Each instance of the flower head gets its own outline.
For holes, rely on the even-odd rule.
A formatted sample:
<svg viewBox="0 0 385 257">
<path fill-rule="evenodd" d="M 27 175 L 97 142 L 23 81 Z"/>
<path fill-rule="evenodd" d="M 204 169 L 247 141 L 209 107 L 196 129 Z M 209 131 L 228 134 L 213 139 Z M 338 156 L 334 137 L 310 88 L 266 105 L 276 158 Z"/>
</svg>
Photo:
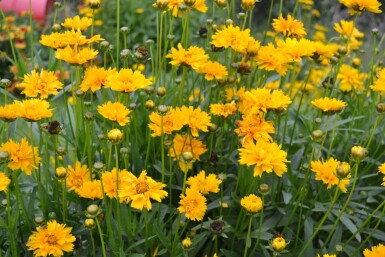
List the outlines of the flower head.
<svg viewBox="0 0 385 257">
<path fill-rule="evenodd" d="M 99 68 L 95 66 L 91 66 L 86 69 L 83 80 L 80 86 L 81 90 L 85 92 L 86 92 L 90 89 L 93 93 L 94 92 L 101 89 L 101 87 L 105 85 L 107 80 L 107 77 L 115 75 L 117 73 L 115 68 L 106 70 L 103 67 Z"/>
<path fill-rule="evenodd" d="M 377 76 L 377 78 L 374 83 L 375 84 L 369 87 L 373 90 L 373 91 L 378 92 L 382 95 L 385 95 L 385 68 L 381 70 L 380 70 Z"/>
<path fill-rule="evenodd" d="M 183 194 L 180 196 L 181 200 L 179 201 L 180 207 L 179 205 L 178 209 L 180 213 L 185 213 L 186 218 L 187 218 L 194 221 L 194 220 L 199 221 L 203 220 L 203 218 L 205 214 L 207 209 L 206 198 L 196 189 L 191 188 L 187 188 L 184 196 Z"/>
<path fill-rule="evenodd" d="M 381 4 L 378 0 L 339 0 L 342 4 L 349 8 L 349 13 L 352 14 L 352 15 L 356 13 L 361 14 L 361 12 L 366 11 L 376 13 L 380 13 L 382 12 L 380 8 Z"/>
<path fill-rule="evenodd" d="M 63 84 L 58 80 L 53 71 L 47 71 L 43 69 L 39 74 L 34 70 L 29 74 L 24 75 L 24 81 L 17 86 L 23 89 L 22 94 L 24 94 L 28 97 L 37 97 L 39 94 L 41 99 L 48 98 L 48 95 L 56 95 L 63 86 Z"/>
<path fill-rule="evenodd" d="M 221 79 L 227 76 L 228 74 L 228 72 L 225 66 L 217 62 L 208 61 L 199 66 L 198 73 L 205 74 L 205 79 L 209 81 L 213 80 L 214 79 Z"/>
<path fill-rule="evenodd" d="M 75 65 L 80 65 L 85 63 L 90 60 L 95 58 L 98 54 L 98 51 L 87 47 L 79 49 L 76 47 L 72 48 L 71 46 L 67 45 L 66 47 L 62 49 L 58 49 L 55 54 L 56 58 Z"/>
<path fill-rule="evenodd" d="M 253 114 L 243 116 L 243 120 L 236 121 L 237 128 L 233 131 L 239 136 L 243 137 L 242 141 L 242 145 L 253 140 L 257 140 L 272 141 L 270 134 L 275 133 L 273 122 L 265 120 L 263 115 L 256 113 L 251 113 Z"/>
<path fill-rule="evenodd" d="M 181 114 L 185 117 L 185 125 L 188 125 L 191 130 L 191 134 L 195 137 L 199 137 L 198 130 L 201 130 L 205 132 L 209 131 L 208 130 L 208 127 L 213 124 L 211 124 L 211 118 L 206 112 L 202 111 L 201 111 L 200 107 L 196 108 L 195 110 L 193 106 L 185 107 L 187 106 L 182 106 L 181 110 Z"/>
<path fill-rule="evenodd" d="M 201 66 L 202 66 L 207 62 L 209 57 L 208 56 L 203 49 L 197 46 L 190 46 L 187 50 L 183 48 L 182 44 L 180 42 L 177 46 L 178 49 L 174 48 L 171 49 L 171 53 L 170 53 L 165 57 L 170 58 L 171 58 L 170 64 L 174 65 L 175 66 L 186 65 L 184 66 L 190 67 L 195 70 L 199 70 Z"/>
<path fill-rule="evenodd" d="M 51 255 L 55 257 L 63 256 L 65 252 L 69 252 L 73 251 L 74 243 L 76 239 L 71 233 L 72 228 L 68 227 L 64 224 L 57 223 L 55 219 L 47 222 L 47 225 L 43 227 L 38 227 L 30 236 L 26 244 L 29 250 L 34 251 L 34 256 L 46 257 Z"/>
<path fill-rule="evenodd" d="M 151 80 L 145 77 L 141 72 L 137 70 L 133 71 L 132 69 L 128 69 L 122 68 L 119 72 L 110 74 L 107 78 L 106 82 L 105 83 L 105 87 L 111 88 L 113 90 L 121 92 L 129 93 L 135 91 L 139 89 L 142 89 L 152 84 Z"/>
<path fill-rule="evenodd" d="M 226 27 L 221 30 L 217 30 L 213 36 L 212 37 L 213 41 L 212 39 L 211 45 L 212 44 L 216 47 L 222 47 L 226 48 L 231 47 L 234 51 L 242 53 L 247 49 L 249 42 L 249 41 L 253 39 L 250 35 L 250 29 L 241 30 L 240 27 L 236 26 L 234 27 L 231 23 L 230 25 Z"/>
<path fill-rule="evenodd" d="M 291 36 L 295 37 L 299 39 L 304 37 L 307 34 L 304 28 L 304 24 L 300 21 L 295 19 L 289 14 L 288 13 L 287 19 L 283 18 L 282 13 L 277 19 L 273 19 L 273 27 L 277 34 L 278 33 L 282 33 L 285 37 L 289 37 Z"/>
<path fill-rule="evenodd" d="M 75 189 L 75 191 L 80 197 L 94 200 L 97 199 L 103 199 L 103 196 L 101 182 L 100 180 L 87 180 L 89 181 L 85 181 L 79 188 Z"/>
<path fill-rule="evenodd" d="M 286 242 L 285 238 L 281 235 L 277 235 L 279 236 L 274 237 L 271 243 L 271 246 L 274 251 L 278 253 L 279 253 L 285 250 L 286 246 Z"/>
<path fill-rule="evenodd" d="M 241 199 L 241 205 L 248 213 L 253 214 L 257 213 L 261 211 L 263 207 L 263 203 L 260 197 L 257 196 L 253 194 L 249 194 L 251 195 L 246 196 Z"/>
<path fill-rule="evenodd" d="M 162 124 L 163 126 L 163 133 L 166 134 L 171 134 L 175 131 L 179 131 L 183 126 L 186 122 L 186 117 L 183 116 L 179 107 L 174 108 L 170 108 L 167 114 L 163 115 L 160 114 L 156 112 L 152 112 L 149 116 L 151 123 L 148 125 L 152 132 L 154 132 L 150 135 L 154 137 L 158 136 L 161 136 L 162 132 Z M 163 123 L 162 121 L 163 118 Z"/>
<path fill-rule="evenodd" d="M 7 192 L 8 186 L 10 184 L 10 180 L 6 174 L 2 172 L 0 172 L 0 192 Z"/>
<path fill-rule="evenodd" d="M 365 249 L 363 252 L 364 257 L 381 257 L 383 256 L 385 251 L 385 247 L 384 245 L 380 243 L 379 245 L 375 246 L 374 246 L 369 250 L 370 249 Z"/>
<path fill-rule="evenodd" d="M 64 27 L 71 29 L 77 30 L 81 30 L 81 31 L 85 30 L 92 25 L 92 19 L 85 17 L 80 18 L 78 15 L 71 18 L 66 18 L 64 22 L 61 25 Z"/>
<path fill-rule="evenodd" d="M 222 104 L 211 104 L 210 107 L 210 112 L 214 115 L 219 116 L 225 118 L 235 113 L 237 109 L 236 106 L 235 101 L 230 102 L 232 103 Z"/>
<path fill-rule="evenodd" d="M 1 107 L 0 108 L 0 119 L 2 119 L 5 121 L 9 122 L 13 121 L 21 116 L 21 111 L 19 107 L 16 103 L 11 103 L 13 104 L 6 104 L 5 106 Z"/>
<path fill-rule="evenodd" d="M 18 108 L 20 112 L 20 117 L 21 117 L 31 122 L 38 121 L 44 118 L 48 118 L 52 116 L 52 109 L 49 109 L 50 105 L 48 101 L 37 99 L 26 99 L 28 100 L 24 100 L 21 102 L 16 100 L 14 101 Z"/>
<path fill-rule="evenodd" d="M 350 164 L 343 162 L 342 163 L 331 157 L 326 161 L 312 161 L 311 164 L 311 170 L 316 173 L 315 174 L 315 178 L 316 180 L 320 180 L 325 184 L 327 184 L 327 188 L 329 189 L 334 185 L 338 185 L 338 186 L 343 193 L 347 192 L 346 186 L 349 184 L 351 175 L 349 174 L 343 178 L 340 178 L 337 173 L 337 170 L 340 165 L 346 166 Z"/>
<path fill-rule="evenodd" d="M 210 174 L 206 176 L 204 169 L 197 174 L 197 175 L 193 177 L 189 177 L 186 183 L 188 185 L 192 188 L 198 190 L 201 194 L 205 195 L 210 193 L 211 192 L 215 193 L 219 192 L 219 185 L 220 185 L 222 181 L 218 179 L 216 175 L 214 174 Z"/>
<path fill-rule="evenodd" d="M 356 69 L 348 65 L 344 64 L 340 67 L 340 69 L 337 78 L 340 79 L 340 84 L 339 86 L 341 91 L 345 92 L 349 92 L 353 90 L 356 91 L 363 92 L 365 88 L 364 87 L 364 82 L 366 77 L 366 73 L 361 73 Z"/>
<path fill-rule="evenodd" d="M 67 172 L 66 185 L 70 191 L 79 189 L 83 184 L 85 181 L 89 181 L 91 180 L 91 176 L 90 171 L 87 166 L 88 165 L 82 165 L 78 160 L 73 167 L 70 164 L 67 168 Z"/>
<path fill-rule="evenodd" d="M 112 121 L 116 121 L 120 126 L 123 126 L 127 124 L 130 120 L 131 119 L 127 116 L 129 115 L 131 111 L 124 106 L 124 105 L 119 102 L 111 103 L 113 102 L 108 101 L 108 102 L 98 106 L 98 111 L 103 117 L 108 119 Z"/>
<path fill-rule="evenodd" d="M 323 97 L 325 98 L 320 98 L 315 100 L 311 102 L 316 108 L 320 109 L 323 113 L 328 114 L 333 114 L 342 110 L 347 105 L 344 101 L 333 98 Z"/>
<path fill-rule="evenodd" d="M 385 163 L 383 163 L 380 167 L 379 165 L 378 172 L 379 172 L 383 174 L 384 175 L 385 175 Z M 385 178 L 384 176 L 383 181 L 382 186 L 385 186 Z"/>
<path fill-rule="evenodd" d="M 103 188 L 106 195 L 111 199 L 119 197 L 120 202 L 127 201 L 131 198 L 122 197 L 120 194 L 118 195 L 120 189 L 122 189 L 122 185 L 124 180 L 131 180 L 130 176 L 133 175 L 125 169 L 117 171 L 116 167 L 110 172 L 104 172 L 102 175 Z M 117 184 L 117 180 L 118 178 L 118 182 Z M 118 189 L 117 191 L 117 187 L 118 185 Z"/>
</svg>

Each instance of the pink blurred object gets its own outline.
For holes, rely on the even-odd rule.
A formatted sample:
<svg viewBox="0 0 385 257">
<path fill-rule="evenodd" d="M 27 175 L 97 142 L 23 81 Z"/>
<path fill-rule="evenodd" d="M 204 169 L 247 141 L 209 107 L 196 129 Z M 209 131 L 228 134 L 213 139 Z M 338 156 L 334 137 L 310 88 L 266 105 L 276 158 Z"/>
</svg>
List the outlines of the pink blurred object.
<svg viewBox="0 0 385 257">
<path fill-rule="evenodd" d="M 28 12 L 29 10 L 29 0 L 1 0 L 0 2 L 0 6 L 5 12 L 8 11 L 13 11 L 19 14 L 23 12 Z M 40 21 L 44 20 L 53 1 L 51 0 L 31 0 L 32 10 L 33 16 L 35 20 L 39 20 Z"/>
</svg>

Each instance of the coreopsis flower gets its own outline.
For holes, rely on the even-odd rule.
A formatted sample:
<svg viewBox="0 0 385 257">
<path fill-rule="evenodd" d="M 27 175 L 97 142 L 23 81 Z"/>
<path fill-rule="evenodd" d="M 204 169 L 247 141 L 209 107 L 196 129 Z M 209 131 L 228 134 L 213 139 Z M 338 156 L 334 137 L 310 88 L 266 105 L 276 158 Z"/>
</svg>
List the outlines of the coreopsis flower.
<svg viewBox="0 0 385 257">
<path fill-rule="evenodd" d="M 73 30 L 69 30 L 61 34 L 61 38 L 62 44 L 63 47 L 68 45 L 75 46 L 81 46 L 88 45 L 92 43 L 104 40 L 99 34 L 95 35 L 90 38 L 88 38 L 79 31 Z"/>
<path fill-rule="evenodd" d="M 83 165 L 78 161 L 77 161 L 74 166 L 68 165 L 67 170 L 66 185 L 70 192 L 71 191 L 76 190 L 80 188 L 84 183 L 84 182 L 92 180 L 91 179 L 91 173 L 87 166 L 88 165 Z"/>
<path fill-rule="evenodd" d="M 188 249 L 192 246 L 192 242 L 190 237 L 186 237 L 188 238 L 183 239 L 181 243 L 184 249 Z"/>
<path fill-rule="evenodd" d="M 226 99 L 227 101 L 231 101 L 238 98 L 239 102 L 242 102 L 242 100 L 246 91 L 244 86 L 242 86 L 237 90 L 234 88 L 227 88 L 225 89 L 226 93 Z"/>
<path fill-rule="evenodd" d="M 8 122 L 14 121 L 15 119 L 20 117 L 21 115 L 20 109 L 16 103 L 11 103 L 13 104 L 6 104 L 5 106 L 1 106 L 0 109 L 0 119 L 1 119 Z"/>
<path fill-rule="evenodd" d="M 187 106 L 182 106 L 181 109 L 181 115 L 185 117 L 185 124 L 183 125 L 187 125 L 190 128 L 192 136 L 197 137 L 199 136 L 198 131 L 199 130 L 206 132 L 208 131 L 208 127 L 212 125 L 211 122 L 211 117 L 205 112 L 200 109 L 200 107 L 196 108 L 195 110 L 193 106 L 185 107 Z"/>
<path fill-rule="evenodd" d="M 185 213 L 186 218 L 187 218 L 194 221 L 199 221 L 203 220 L 203 218 L 206 212 L 207 208 L 206 199 L 197 189 L 187 188 L 185 194 L 186 195 L 180 195 L 181 200 L 179 201 L 180 207 L 179 205 L 178 209 L 180 213 Z"/>
<path fill-rule="evenodd" d="M 75 65 L 80 65 L 85 63 L 90 60 L 95 58 L 98 54 L 98 51 L 90 48 L 84 47 L 86 48 L 79 49 L 76 47 L 72 48 L 71 46 L 67 45 L 65 48 L 61 49 L 57 49 L 55 56 L 56 58 Z"/>
<path fill-rule="evenodd" d="M 348 21 L 342 20 L 338 23 L 335 23 L 334 26 L 335 31 L 337 32 L 343 37 L 347 39 L 351 39 L 349 41 L 349 49 L 350 49 L 354 50 L 359 48 L 362 44 L 362 40 L 364 37 L 364 33 L 360 32 L 354 25 L 354 21 Z"/>
<path fill-rule="evenodd" d="M 4 151 L 8 152 L 10 161 L 6 165 L 12 170 L 16 170 L 20 169 L 28 175 L 32 175 L 32 169 L 37 169 L 36 165 L 40 163 L 40 157 L 38 151 L 38 147 L 33 147 L 29 145 L 27 139 L 23 137 L 20 143 L 15 142 L 11 139 L 0 146 L 0 151 Z"/>
<path fill-rule="evenodd" d="M 364 159 L 367 155 L 368 154 L 368 150 L 365 148 L 361 146 L 353 146 L 351 149 L 351 157 L 356 161 L 360 161 Z"/>
<path fill-rule="evenodd" d="M 363 92 L 364 90 L 364 81 L 366 77 L 366 73 L 361 73 L 356 69 L 346 64 L 343 64 L 340 68 L 337 77 L 340 81 L 339 87 L 342 92 L 349 92 L 353 90 L 356 91 Z"/>
<path fill-rule="evenodd" d="M 122 180 L 122 187 L 119 191 L 119 196 L 125 199 L 129 199 L 131 202 L 131 207 L 140 210 L 144 208 L 148 210 L 152 209 L 151 199 L 160 202 L 169 195 L 163 188 L 167 186 L 163 183 L 157 182 L 147 175 L 146 171 L 144 169 L 138 177 L 137 177 L 131 173 L 128 173 L 128 176 Z"/>
<path fill-rule="evenodd" d="M 80 86 L 80 89 L 84 92 L 88 92 L 86 91 L 90 90 L 94 92 L 101 89 L 106 83 L 108 75 L 109 76 L 113 76 L 117 74 L 117 72 L 115 68 L 110 68 L 107 70 L 102 67 L 99 68 L 95 66 L 91 66 L 86 69 L 85 72 L 83 80 Z"/>
<path fill-rule="evenodd" d="M 210 193 L 211 192 L 215 193 L 219 192 L 219 185 L 220 185 L 222 181 L 218 179 L 216 175 L 214 174 L 210 174 L 206 176 L 205 170 L 201 170 L 197 175 L 193 177 L 189 177 L 186 183 L 188 185 L 193 189 L 197 189 L 201 194 L 205 195 Z"/>
<path fill-rule="evenodd" d="M 60 24 L 62 25 L 62 26 L 70 29 L 83 31 L 85 30 L 92 25 L 92 19 L 85 17 L 80 18 L 78 15 L 71 18 L 66 18 L 64 22 Z"/>
<path fill-rule="evenodd" d="M 259 197 L 254 194 L 249 194 L 251 195 L 246 196 L 241 199 L 241 205 L 248 213 L 253 214 L 257 213 L 261 211 L 263 207 L 263 203 L 260 197 Z"/>
<path fill-rule="evenodd" d="M 183 126 L 186 122 L 186 117 L 183 116 L 179 107 L 174 108 L 170 108 L 167 114 L 163 115 L 160 114 L 156 112 L 152 112 L 149 116 L 151 123 L 148 125 L 152 132 L 151 136 L 155 137 L 160 136 L 161 136 L 162 132 L 162 118 L 163 120 L 163 133 L 166 134 L 171 134 L 175 131 L 179 131 Z"/>
<path fill-rule="evenodd" d="M 208 61 L 199 66 L 197 72 L 201 74 L 205 74 L 205 79 L 209 81 L 213 80 L 214 79 L 221 79 L 227 76 L 228 74 L 228 72 L 225 66 L 217 62 Z"/>
<path fill-rule="evenodd" d="M 276 235 L 271 242 L 271 247 L 275 252 L 280 253 L 284 251 L 286 247 L 286 242 L 285 238 L 281 235 Z"/>
<path fill-rule="evenodd" d="M 248 57 L 255 57 L 258 53 L 259 50 L 261 46 L 261 43 L 257 40 L 253 39 L 255 38 L 250 38 L 250 39 L 248 43 L 247 47 L 243 53 L 245 55 Z"/>
<path fill-rule="evenodd" d="M 242 53 L 247 49 L 249 42 L 249 41 L 253 39 L 250 35 L 250 29 L 241 30 L 240 27 L 236 26 L 234 27 L 231 23 L 230 25 L 226 27 L 221 30 L 217 30 L 213 36 L 212 34 L 212 40 L 211 44 L 215 46 L 216 47 L 222 47 L 226 48 L 231 47 L 234 51 Z"/>
<path fill-rule="evenodd" d="M 75 189 L 75 191 L 80 197 L 94 200 L 97 199 L 103 199 L 103 196 L 101 182 L 100 180 L 87 180 L 89 181 L 84 181 L 84 182 L 79 188 Z"/>
<path fill-rule="evenodd" d="M 170 64 L 174 65 L 175 66 L 185 65 L 185 66 L 193 68 L 195 70 L 199 70 L 201 66 L 202 66 L 207 62 L 209 58 L 208 56 L 203 49 L 197 46 L 190 46 L 187 50 L 183 48 L 182 44 L 180 42 L 177 46 L 178 49 L 174 48 L 174 46 L 171 50 L 171 53 L 167 54 L 165 58 L 171 58 Z"/>
<path fill-rule="evenodd" d="M 349 13 L 352 15 L 356 13 L 360 14 L 364 11 L 366 11 L 376 13 L 380 13 L 382 12 L 380 8 L 382 4 L 377 0 L 339 0 L 339 2 L 349 8 Z"/>
<path fill-rule="evenodd" d="M 313 44 L 315 47 L 315 51 L 312 57 L 312 58 L 316 60 L 323 65 L 326 65 L 330 63 L 330 59 L 337 51 L 339 47 L 337 44 L 324 44 L 321 42 L 317 41 Z"/>
<path fill-rule="evenodd" d="M 122 181 L 125 180 L 131 180 L 130 176 L 128 171 L 124 169 L 117 172 L 117 168 L 113 168 L 111 172 L 104 172 L 101 179 L 103 184 L 104 193 L 110 198 L 112 199 L 117 197 L 117 184 L 118 184 L 118 190 L 119 192 L 122 188 Z M 120 193 L 119 194 L 119 199 L 121 202 L 125 201 L 129 201 L 129 196 L 128 198 L 122 197 Z M 118 179 L 118 183 L 117 183 L 117 179 Z"/>
<path fill-rule="evenodd" d="M 271 173 L 270 172 L 274 171 L 277 176 L 281 177 L 287 170 L 286 162 L 288 164 L 287 158 L 287 154 L 280 146 L 273 142 L 272 143 L 260 140 L 255 143 L 251 141 L 245 143 L 242 148 L 238 149 L 240 157 L 239 162 L 241 164 L 245 164 L 248 166 L 255 165 L 254 170 L 254 176 L 262 177 L 263 172 Z"/>
<path fill-rule="evenodd" d="M 290 61 L 291 62 L 299 62 L 301 61 L 303 57 L 309 57 L 313 55 L 316 50 L 316 49 L 313 42 L 307 39 L 301 38 L 302 39 L 298 40 L 295 38 L 286 38 L 285 41 L 284 41 L 280 39 L 277 40 L 277 47 L 278 51 L 281 51 L 283 55 L 287 57 Z"/>
<path fill-rule="evenodd" d="M 298 3 L 302 4 L 304 9 L 310 10 L 313 5 L 314 5 L 314 1 L 312 0 L 298 0 Z"/>
<path fill-rule="evenodd" d="M 374 83 L 375 84 L 369 87 L 373 90 L 373 91 L 378 92 L 382 95 L 385 95 L 385 68 L 379 71 L 376 79 Z"/>
<path fill-rule="evenodd" d="M 32 70 L 31 74 L 24 74 L 24 80 L 17 86 L 23 89 L 22 94 L 24 94 L 28 97 L 37 97 L 39 94 L 41 99 L 48 98 L 48 95 L 57 95 L 58 90 L 62 89 L 63 85 L 56 76 L 53 71 L 47 71 L 43 69 L 40 72 L 40 74 L 34 70 Z"/>
<path fill-rule="evenodd" d="M 322 257 L 337 257 L 337 255 L 333 254 L 323 254 Z M 321 257 L 318 253 L 318 256 L 316 257 Z"/>
<path fill-rule="evenodd" d="M 205 13 L 208 9 L 207 4 L 206 6 L 205 0 L 195 0 L 193 4 L 189 6 L 191 8 L 182 11 L 179 7 L 181 5 L 185 3 L 185 0 L 169 0 L 167 4 L 168 8 L 171 12 L 173 16 L 176 16 L 181 17 L 184 12 L 189 11 L 192 9 L 196 10 L 200 12 Z M 156 3 L 156 6 L 163 6 L 162 1 L 159 1 L 162 3 Z"/>
<path fill-rule="evenodd" d="M 343 193 L 347 192 L 346 186 L 349 184 L 351 175 L 349 173 L 344 177 L 339 177 L 337 173 L 339 167 L 346 169 L 350 168 L 349 164 L 345 162 L 340 162 L 332 157 L 325 161 L 311 161 L 311 169 L 315 174 L 315 179 L 321 181 L 326 185 L 329 190 L 333 185 L 337 185 Z"/>
<path fill-rule="evenodd" d="M 112 121 L 116 121 L 120 126 L 125 126 L 130 120 L 131 119 L 127 116 L 132 112 L 121 103 L 120 102 L 116 102 L 112 103 L 113 102 L 109 101 L 108 102 L 98 106 L 98 111 L 103 117 Z"/>
<path fill-rule="evenodd" d="M 39 41 L 42 45 L 55 49 L 61 48 L 65 46 L 63 39 L 62 33 L 54 32 L 49 35 L 41 35 L 41 39 Z"/>
<path fill-rule="evenodd" d="M 130 93 L 139 89 L 143 89 L 152 84 L 152 83 L 151 79 L 146 78 L 141 72 L 136 70 L 134 71 L 131 69 L 126 69 L 124 68 L 119 71 L 120 72 L 114 73 L 108 76 L 104 86 L 112 89 L 113 90 L 121 92 Z"/>
<path fill-rule="evenodd" d="M 245 114 L 247 113 L 260 111 L 267 112 L 267 110 L 271 110 L 282 109 L 286 110 L 289 104 L 292 102 L 289 96 L 285 95 L 282 90 L 272 90 L 265 88 L 259 88 L 257 89 L 253 89 L 245 93 L 242 99 L 243 100 L 242 105 L 238 106 L 241 113 Z"/>
<path fill-rule="evenodd" d="M 260 113 L 251 113 L 253 114 L 243 116 L 243 120 L 240 120 L 236 122 L 237 127 L 234 131 L 238 136 L 243 137 L 241 143 L 243 145 L 253 140 L 257 141 L 262 140 L 271 142 L 273 140 L 269 134 L 275 133 L 275 130 L 273 122 L 265 120 L 263 115 Z"/>
<path fill-rule="evenodd" d="M 241 2 L 241 6 L 245 11 L 249 11 L 253 9 L 256 2 L 256 0 L 242 0 Z"/>
<path fill-rule="evenodd" d="M 236 106 L 235 101 L 230 102 L 232 103 L 222 104 L 211 104 L 210 107 L 210 113 L 214 115 L 219 116 L 223 118 L 226 118 L 231 115 L 235 113 L 237 109 Z"/>
<path fill-rule="evenodd" d="M 107 139 L 111 142 L 116 144 L 119 143 L 122 138 L 123 138 L 124 134 L 122 130 L 117 129 L 113 129 L 109 131 L 108 131 L 107 135 Z"/>
<path fill-rule="evenodd" d="M 288 69 L 288 64 L 290 61 L 289 57 L 285 55 L 280 51 L 278 51 L 276 47 L 271 43 L 270 43 L 266 46 L 262 46 L 255 57 L 255 59 L 257 62 L 258 68 L 267 70 L 268 71 L 275 71 L 279 74 L 281 75 L 285 75 Z"/>
<path fill-rule="evenodd" d="M 52 117 L 52 109 L 49 109 L 50 105 L 48 101 L 43 100 L 39 99 L 26 99 L 28 100 L 23 100 L 22 102 L 15 100 L 14 103 L 16 104 L 15 108 L 19 110 L 20 114 L 20 117 L 32 122 L 34 121 L 38 121 L 44 118 L 47 118 Z"/>
<path fill-rule="evenodd" d="M 34 256 L 44 257 L 51 256 L 58 257 L 64 255 L 64 252 L 72 252 L 74 247 L 74 243 L 76 239 L 71 233 L 72 228 L 68 227 L 64 224 L 57 223 L 55 219 L 47 222 L 47 225 L 42 227 L 37 227 L 35 231 L 30 236 L 26 245 L 30 251 L 34 251 Z"/>
<path fill-rule="evenodd" d="M 8 186 L 9 185 L 11 181 L 5 173 L 1 172 L 0 173 L 0 192 L 7 192 Z"/>
<path fill-rule="evenodd" d="M 380 243 L 379 245 L 375 246 L 374 246 L 369 250 L 367 247 L 363 252 L 364 257 L 382 257 L 384 255 L 385 249 L 385 245 L 384 245 Z"/>
<path fill-rule="evenodd" d="M 325 97 L 324 98 L 320 98 L 315 100 L 311 102 L 316 108 L 320 109 L 323 113 L 328 114 L 333 114 L 342 110 L 347 105 L 344 101 L 333 98 Z"/>
<path fill-rule="evenodd" d="M 287 15 L 287 19 L 283 18 L 282 13 L 277 19 L 273 19 L 273 23 L 272 25 L 276 33 L 281 33 L 286 37 L 290 37 L 292 36 L 299 39 L 304 37 L 307 34 L 304 27 L 304 24 L 300 21 L 296 19 L 289 14 Z"/>
</svg>

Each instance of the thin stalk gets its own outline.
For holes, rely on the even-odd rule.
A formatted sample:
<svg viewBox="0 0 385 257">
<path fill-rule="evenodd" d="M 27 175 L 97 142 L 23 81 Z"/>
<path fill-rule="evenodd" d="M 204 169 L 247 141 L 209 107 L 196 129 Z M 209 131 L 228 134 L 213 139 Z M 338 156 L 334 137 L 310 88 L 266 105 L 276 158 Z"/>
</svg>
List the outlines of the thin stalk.
<svg viewBox="0 0 385 257">
<path fill-rule="evenodd" d="M 30 221 L 29 216 L 27 211 L 21 194 L 20 187 L 18 183 L 18 181 L 17 172 L 12 172 L 13 179 L 12 177 L 12 179 L 14 183 L 15 189 L 15 191 L 16 197 L 22 208 L 22 211 L 25 218 L 25 221 L 29 231 L 32 231 Z"/>
<path fill-rule="evenodd" d="M 330 142 L 329 149 L 328 147 L 327 159 L 329 159 L 331 152 L 333 144 L 335 138 L 336 124 L 338 116 L 336 116 L 333 123 L 333 127 L 332 134 Z"/>
<path fill-rule="evenodd" d="M 264 210 L 265 196 L 265 194 L 262 194 L 262 207 L 260 215 L 259 223 L 258 234 L 257 241 L 254 246 L 250 254 L 250 257 L 252 257 L 258 246 L 261 238 L 262 226 Z"/>
<path fill-rule="evenodd" d="M 33 39 L 33 32 L 34 32 L 33 28 L 32 11 L 32 0 L 29 0 L 29 22 L 30 27 L 29 40 L 30 47 L 31 65 L 32 69 L 34 66 L 34 57 L 33 48 L 34 44 Z"/>
<path fill-rule="evenodd" d="M 117 207 L 116 211 L 117 211 L 118 232 L 120 250 L 122 250 L 124 248 L 124 244 L 121 231 L 121 216 L 119 192 L 119 169 L 118 152 L 118 148 L 116 143 L 115 146 L 115 158 L 116 176 L 116 191 Z"/>
<path fill-rule="evenodd" d="M 117 15 L 116 22 L 117 22 L 116 29 L 116 69 L 119 70 L 119 62 L 120 52 L 119 48 L 120 38 L 120 0 L 115 0 L 117 1 L 116 4 L 117 5 L 116 12 L 116 17 Z"/>
<path fill-rule="evenodd" d="M 62 200 L 63 216 L 63 222 L 66 223 L 67 217 L 67 196 L 66 183 L 66 179 L 64 179 L 64 181 L 62 183 Z"/>
<path fill-rule="evenodd" d="M 95 218 L 95 219 L 97 226 L 100 238 L 102 250 L 102 256 L 105 257 L 107 256 L 106 253 L 104 240 L 103 236 L 103 232 L 102 231 L 99 223 L 98 218 Z"/>
<path fill-rule="evenodd" d="M 248 246 L 250 239 L 251 226 L 252 226 L 253 217 L 251 214 L 250 217 L 248 226 L 248 230 L 246 238 L 246 242 L 244 250 L 244 254 L 243 257 L 246 257 L 247 256 Z"/>
<path fill-rule="evenodd" d="M 94 241 L 92 230 L 88 230 L 90 231 L 90 235 L 92 246 L 92 251 L 93 257 L 96 257 L 95 244 L 95 239 Z"/>
</svg>

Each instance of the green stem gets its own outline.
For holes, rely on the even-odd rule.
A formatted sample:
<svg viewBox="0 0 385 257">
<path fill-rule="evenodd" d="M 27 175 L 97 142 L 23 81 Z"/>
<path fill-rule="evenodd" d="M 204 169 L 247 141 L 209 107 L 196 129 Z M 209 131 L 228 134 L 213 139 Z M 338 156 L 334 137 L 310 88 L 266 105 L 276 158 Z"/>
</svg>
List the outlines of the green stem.
<svg viewBox="0 0 385 257">
<path fill-rule="evenodd" d="M 13 180 L 15 188 L 15 191 L 17 199 L 20 204 L 21 205 L 23 214 L 25 218 L 25 222 L 27 226 L 29 231 L 32 231 L 30 221 L 29 216 L 27 211 L 21 194 L 20 187 L 18 183 L 18 181 L 17 172 L 12 172 Z"/>
<path fill-rule="evenodd" d="M 252 223 L 253 217 L 251 214 L 249 221 L 248 228 L 248 230 L 246 238 L 246 242 L 245 246 L 244 253 L 243 257 L 246 257 L 247 256 L 247 252 L 249 247 L 248 246 L 250 239 L 250 235 Z"/>
<path fill-rule="evenodd" d="M 66 180 L 65 178 L 62 184 L 62 198 L 63 214 L 63 222 L 66 223 L 67 217 L 67 195 L 66 184 Z"/>
<path fill-rule="evenodd" d="M 29 37 L 30 43 L 29 41 L 30 46 L 31 64 L 32 70 L 34 67 L 34 57 L 33 48 L 34 44 L 33 39 L 33 35 L 34 29 L 33 31 L 33 26 L 32 13 L 33 15 L 32 8 L 32 0 L 29 0 L 29 18 L 30 28 Z"/>
<path fill-rule="evenodd" d="M 103 237 L 103 233 L 100 226 L 99 222 L 97 218 L 95 218 L 95 219 L 97 226 L 100 238 L 102 250 L 102 256 L 104 257 L 108 256 L 106 254 L 105 245 Z"/>
<path fill-rule="evenodd" d="M 116 69 L 119 70 L 119 62 L 120 52 L 119 48 L 120 38 L 120 0 L 116 0 L 116 6 L 117 4 L 116 13 L 116 17 L 117 15 L 116 22 L 117 22 L 116 27 Z"/>
</svg>

